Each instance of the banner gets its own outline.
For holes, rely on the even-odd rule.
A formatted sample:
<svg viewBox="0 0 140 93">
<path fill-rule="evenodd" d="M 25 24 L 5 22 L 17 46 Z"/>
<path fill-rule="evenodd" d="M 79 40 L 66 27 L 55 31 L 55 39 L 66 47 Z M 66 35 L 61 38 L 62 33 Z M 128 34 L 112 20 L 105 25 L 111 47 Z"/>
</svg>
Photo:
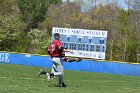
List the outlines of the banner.
<svg viewBox="0 0 140 93">
<path fill-rule="evenodd" d="M 107 31 L 95 30 L 78 29 L 64 28 L 53 27 L 52 32 L 52 40 L 54 40 L 54 36 L 53 38 L 54 33 L 59 33 L 61 35 L 60 39 L 62 42 L 65 48 L 75 51 L 74 52 L 73 54 L 67 52 L 65 53 L 67 57 L 68 56 L 79 57 L 88 58 L 101 59 L 105 59 L 106 46 L 107 40 Z"/>
<path fill-rule="evenodd" d="M 64 68 L 67 70 L 76 70 L 80 71 L 97 72 L 113 74 L 125 75 L 136 76 L 140 76 L 140 64 L 131 64 L 127 62 L 115 62 L 103 61 L 87 60 L 81 60 L 83 61 L 76 63 L 78 62 L 74 62 L 68 63 L 70 62 L 64 62 Z M 12 64 L 17 64 L 29 66 L 36 66 L 42 68 L 51 68 L 52 66 L 52 62 L 50 57 L 45 55 L 39 56 L 41 55 L 25 54 L 25 53 L 23 54 L 7 52 L 4 52 L 0 51 L 0 66 L 1 64 L 1 63 Z M 39 71 L 39 68 L 35 68 L 38 69 Z"/>
</svg>

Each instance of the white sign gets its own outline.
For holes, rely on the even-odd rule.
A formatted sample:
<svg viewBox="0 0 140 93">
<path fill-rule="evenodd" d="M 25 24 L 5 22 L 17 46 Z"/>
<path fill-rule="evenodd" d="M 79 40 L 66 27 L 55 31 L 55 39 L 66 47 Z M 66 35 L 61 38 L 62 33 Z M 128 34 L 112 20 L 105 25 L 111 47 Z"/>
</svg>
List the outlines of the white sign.
<svg viewBox="0 0 140 93">
<path fill-rule="evenodd" d="M 66 52 L 66 55 L 69 56 L 81 57 L 86 58 L 90 58 L 101 59 L 105 59 L 105 53 L 98 52 L 94 52 L 82 51 L 74 51 L 74 53 L 73 54 L 68 52 Z"/>
<path fill-rule="evenodd" d="M 54 39 L 53 37 L 54 33 L 58 33 L 62 36 L 60 38 L 63 44 L 66 48 L 74 51 L 74 54 L 67 53 L 64 55 L 69 56 L 77 57 L 90 58 L 101 59 L 105 59 L 105 55 L 107 39 L 107 31 L 97 30 L 92 30 L 80 29 L 64 28 L 53 27 L 52 32 L 52 39 Z"/>
<path fill-rule="evenodd" d="M 92 30 L 78 29 L 65 28 L 61 28 L 53 27 L 53 31 L 52 29 L 53 33 L 52 31 L 53 35 L 55 33 L 59 33 L 65 35 L 73 35 L 82 36 L 86 36 L 99 37 L 107 37 L 107 31 L 96 30 Z"/>
</svg>

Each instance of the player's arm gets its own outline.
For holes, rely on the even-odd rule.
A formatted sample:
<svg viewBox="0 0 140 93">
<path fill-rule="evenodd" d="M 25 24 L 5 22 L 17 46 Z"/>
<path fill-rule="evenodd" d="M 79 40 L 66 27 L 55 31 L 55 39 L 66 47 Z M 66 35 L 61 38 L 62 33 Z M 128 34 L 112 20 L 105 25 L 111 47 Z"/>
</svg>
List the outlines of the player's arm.
<svg viewBox="0 0 140 93">
<path fill-rule="evenodd" d="M 62 46 L 61 45 L 60 50 L 64 52 L 68 52 L 73 53 L 73 51 L 72 50 L 68 50 Z"/>
<path fill-rule="evenodd" d="M 69 50 L 68 50 L 65 48 L 64 48 L 62 43 L 60 42 L 58 42 L 57 45 L 60 51 L 73 53 L 73 51 Z"/>
<path fill-rule="evenodd" d="M 79 58 L 67 58 L 65 57 L 63 61 L 68 62 L 79 62 L 83 59 Z"/>
<path fill-rule="evenodd" d="M 63 52 L 68 52 L 73 53 L 73 51 L 72 50 L 68 50 L 65 48 L 64 47 Z"/>
<path fill-rule="evenodd" d="M 68 62 L 72 62 L 76 61 L 76 59 L 68 58 L 64 57 L 63 60 L 63 61 Z"/>
</svg>

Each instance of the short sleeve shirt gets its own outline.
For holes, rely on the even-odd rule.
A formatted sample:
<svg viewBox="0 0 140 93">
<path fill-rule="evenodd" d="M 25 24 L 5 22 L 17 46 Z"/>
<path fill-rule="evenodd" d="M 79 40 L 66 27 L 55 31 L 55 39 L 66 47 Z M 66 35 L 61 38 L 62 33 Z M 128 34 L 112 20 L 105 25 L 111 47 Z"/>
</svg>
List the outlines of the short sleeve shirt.
<svg viewBox="0 0 140 93">
<path fill-rule="evenodd" d="M 64 46 L 63 45 L 61 41 L 57 40 L 53 40 L 51 44 L 51 46 L 53 50 L 53 54 L 50 56 L 55 57 L 61 57 L 62 55 L 62 51 L 59 49 Z"/>
</svg>

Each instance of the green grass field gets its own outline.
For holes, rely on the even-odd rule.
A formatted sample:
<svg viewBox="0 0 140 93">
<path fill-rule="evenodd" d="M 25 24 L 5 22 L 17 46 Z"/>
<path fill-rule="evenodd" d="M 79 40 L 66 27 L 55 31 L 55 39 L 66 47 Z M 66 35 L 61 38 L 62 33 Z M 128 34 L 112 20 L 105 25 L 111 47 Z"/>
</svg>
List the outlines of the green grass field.
<svg viewBox="0 0 140 93">
<path fill-rule="evenodd" d="M 6 64 L 0 63 L 0 93 L 140 93 L 140 77 L 126 76 L 116 75 L 104 74 L 98 73 L 94 73 L 78 71 L 65 71 L 65 81 L 68 87 L 69 88 L 64 88 L 56 87 L 57 83 L 57 78 L 52 80 L 49 83 L 46 79 L 46 75 L 38 77 L 37 78 L 37 74 L 40 68 L 38 67 L 32 67 L 20 65 L 16 65 Z M 44 70 L 50 71 L 50 69 L 48 69 L 44 68 Z"/>
</svg>

